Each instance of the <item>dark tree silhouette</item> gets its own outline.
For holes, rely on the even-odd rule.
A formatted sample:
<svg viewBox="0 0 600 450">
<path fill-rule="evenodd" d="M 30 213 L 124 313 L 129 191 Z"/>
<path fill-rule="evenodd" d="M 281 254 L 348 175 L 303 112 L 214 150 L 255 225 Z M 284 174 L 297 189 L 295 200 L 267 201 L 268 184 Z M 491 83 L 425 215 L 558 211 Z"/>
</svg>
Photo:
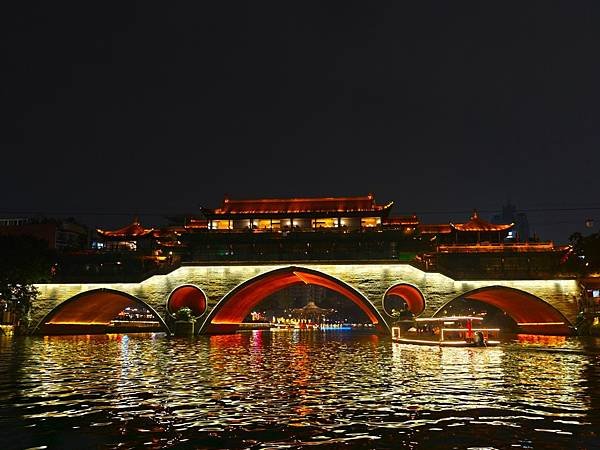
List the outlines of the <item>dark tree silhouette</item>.
<svg viewBox="0 0 600 450">
<path fill-rule="evenodd" d="M 49 250 L 47 242 L 28 236 L 0 236 L 0 305 L 4 310 L 8 310 L 14 313 L 14 325 L 27 325 L 30 308 L 38 293 L 33 284 L 48 281 L 51 277 L 51 270 L 53 262 L 53 252 Z"/>
</svg>

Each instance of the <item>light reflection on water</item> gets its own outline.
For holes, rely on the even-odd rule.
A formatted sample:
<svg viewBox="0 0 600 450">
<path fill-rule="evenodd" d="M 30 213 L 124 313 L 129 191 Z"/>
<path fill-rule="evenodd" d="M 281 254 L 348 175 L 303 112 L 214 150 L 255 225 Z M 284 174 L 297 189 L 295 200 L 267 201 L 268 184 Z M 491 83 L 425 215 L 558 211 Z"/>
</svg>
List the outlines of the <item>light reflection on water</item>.
<svg viewBox="0 0 600 450">
<path fill-rule="evenodd" d="M 293 448 L 316 445 L 335 448 L 343 445 L 362 448 L 477 447 L 565 448 L 577 443 L 578 447 L 591 448 L 600 446 L 596 431 L 600 415 L 600 346 L 595 341 L 517 339 L 495 348 L 444 348 L 415 346 L 392 343 L 388 337 L 346 332 L 254 332 L 189 339 L 167 338 L 161 335 L 122 335 L 1 339 L 0 344 L 0 430 L 12 430 L 0 435 L 0 448 L 25 448 L 45 445 L 54 448 L 140 447 L 215 448 L 259 448 L 286 446 Z"/>
</svg>

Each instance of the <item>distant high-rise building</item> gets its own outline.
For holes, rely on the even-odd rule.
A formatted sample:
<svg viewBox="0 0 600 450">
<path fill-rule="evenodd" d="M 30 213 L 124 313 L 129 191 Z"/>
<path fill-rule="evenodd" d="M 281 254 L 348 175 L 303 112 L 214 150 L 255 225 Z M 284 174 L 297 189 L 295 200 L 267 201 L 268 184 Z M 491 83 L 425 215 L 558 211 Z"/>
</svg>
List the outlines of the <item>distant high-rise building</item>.
<svg viewBox="0 0 600 450">
<path fill-rule="evenodd" d="M 530 233 L 528 219 L 526 213 L 518 212 L 516 206 L 509 201 L 504 206 L 503 204 L 501 214 L 493 215 L 492 222 L 497 224 L 504 223 L 514 223 L 515 225 L 513 229 L 509 233 L 506 239 L 523 242 L 528 241 L 530 237 Z"/>
</svg>

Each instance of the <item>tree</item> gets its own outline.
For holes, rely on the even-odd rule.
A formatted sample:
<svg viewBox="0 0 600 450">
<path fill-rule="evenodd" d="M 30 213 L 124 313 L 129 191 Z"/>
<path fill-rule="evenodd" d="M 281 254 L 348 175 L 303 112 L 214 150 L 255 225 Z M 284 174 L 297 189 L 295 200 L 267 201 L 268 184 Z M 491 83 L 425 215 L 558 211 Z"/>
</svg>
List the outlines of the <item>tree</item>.
<svg viewBox="0 0 600 450">
<path fill-rule="evenodd" d="M 578 232 L 570 235 L 570 241 L 572 248 L 570 262 L 580 274 L 586 274 L 600 271 L 600 233 L 595 233 L 585 236 Z"/>
<path fill-rule="evenodd" d="M 47 242 L 30 236 L 0 236 L 0 306 L 14 314 L 13 324 L 18 325 L 27 325 L 31 305 L 39 293 L 33 284 L 48 281 L 51 277 L 51 271 L 53 260 L 53 254 L 48 248 Z"/>
</svg>

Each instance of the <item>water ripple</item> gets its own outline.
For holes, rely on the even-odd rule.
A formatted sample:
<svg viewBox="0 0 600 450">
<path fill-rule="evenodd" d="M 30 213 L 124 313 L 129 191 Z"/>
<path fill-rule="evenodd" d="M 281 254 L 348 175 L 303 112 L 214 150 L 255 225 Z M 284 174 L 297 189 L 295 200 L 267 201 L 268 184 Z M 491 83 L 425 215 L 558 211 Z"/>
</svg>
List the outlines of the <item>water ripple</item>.
<svg viewBox="0 0 600 450">
<path fill-rule="evenodd" d="M 513 343 L 488 349 L 422 347 L 396 344 L 384 337 L 346 333 L 291 332 L 287 333 L 250 332 L 233 335 L 205 337 L 191 340 L 167 338 L 163 336 L 130 335 L 5 339 L 0 343 L 0 428 L 12 432 L 1 436 L 0 448 L 46 447 L 51 448 L 299 448 L 306 447 L 407 448 L 428 447 L 527 448 L 566 448 L 577 442 L 582 449 L 600 446 L 596 431 L 600 416 L 599 351 L 580 340 L 567 340 L 560 348 L 546 349 Z"/>
</svg>

